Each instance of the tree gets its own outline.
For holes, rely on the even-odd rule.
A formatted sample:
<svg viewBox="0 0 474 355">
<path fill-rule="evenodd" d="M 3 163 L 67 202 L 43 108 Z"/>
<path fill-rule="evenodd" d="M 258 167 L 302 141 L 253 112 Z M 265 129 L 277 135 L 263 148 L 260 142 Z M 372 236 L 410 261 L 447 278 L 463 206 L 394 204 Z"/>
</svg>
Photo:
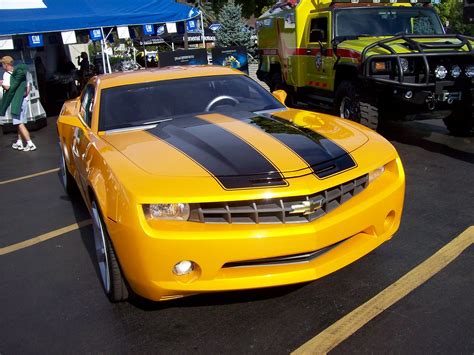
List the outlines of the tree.
<svg viewBox="0 0 474 355">
<path fill-rule="evenodd" d="M 447 26 L 452 33 L 456 33 L 468 35 L 474 35 L 474 25 L 464 24 L 463 21 L 463 1 L 455 0 L 443 0 L 439 5 L 435 5 L 435 9 L 436 9 L 444 25 L 448 25 Z"/>
<path fill-rule="evenodd" d="M 242 5 L 234 3 L 234 0 L 229 0 L 222 8 L 219 13 L 218 20 L 221 25 L 220 29 L 216 32 L 216 45 L 220 47 L 237 46 L 245 46 L 249 52 L 253 52 L 255 47 L 255 42 L 253 38 L 254 32 L 245 26 L 242 20 Z"/>
</svg>

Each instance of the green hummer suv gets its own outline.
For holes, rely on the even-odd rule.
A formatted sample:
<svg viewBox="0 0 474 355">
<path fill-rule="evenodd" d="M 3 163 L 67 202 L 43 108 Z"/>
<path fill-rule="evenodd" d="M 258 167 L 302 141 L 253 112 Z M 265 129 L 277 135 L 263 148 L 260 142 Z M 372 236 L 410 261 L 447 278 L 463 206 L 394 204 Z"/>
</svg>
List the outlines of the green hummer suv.
<svg viewBox="0 0 474 355">
<path fill-rule="evenodd" d="M 397 119 L 401 120 L 438 117 L 443 119 L 449 131 L 457 135 L 466 135 L 474 132 L 473 108 L 474 52 L 473 48 L 474 38 L 456 34 L 446 34 L 440 19 L 428 0 L 301 0 L 279 2 L 257 20 L 260 62 L 257 77 L 268 84 L 271 90 L 284 89 L 288 94 L 287 104 L 294 104 L 297 100 L 328 105 L 334 108 L 341 117 L 353 120 L 375 129 L 386 119 Z"/>
</svg>

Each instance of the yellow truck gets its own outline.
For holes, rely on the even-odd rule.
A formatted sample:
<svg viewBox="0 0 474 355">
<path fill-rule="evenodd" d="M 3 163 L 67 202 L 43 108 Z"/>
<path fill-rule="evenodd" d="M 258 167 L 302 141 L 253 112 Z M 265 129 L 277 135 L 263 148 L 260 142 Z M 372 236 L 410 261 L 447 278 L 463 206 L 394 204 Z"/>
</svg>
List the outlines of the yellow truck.
<svg viewBox="0 0 474 355">
<path fill-rule="evenodd" d="M 375 130 L 384 119 L 442 118 L 450 132 L 457 135 L 466 135 L 473 132 L 474 124 L 472 104 L 474 72 L 473 37 L 456 34 L 446 34 L 440 19 L 428 0 L 296 0 L 279 2 L 257 20 L 259 55 L 258 78 L 267 83 L 271 90 L 284 89 L 288 94 L 287 104 L 291 105 L 299 101 L 312 102 L 322 105 L 330 105 L 341 117 L 357 121 Z"/>
</svg>

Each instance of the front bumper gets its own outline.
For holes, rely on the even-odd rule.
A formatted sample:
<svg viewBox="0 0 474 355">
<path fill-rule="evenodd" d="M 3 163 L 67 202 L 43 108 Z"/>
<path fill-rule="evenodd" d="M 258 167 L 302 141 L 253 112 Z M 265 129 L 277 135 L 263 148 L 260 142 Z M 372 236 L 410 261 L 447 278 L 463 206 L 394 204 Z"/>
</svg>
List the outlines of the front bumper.
<svg viewBox="0 0 474 355">
<path fill-rule="evenodd" d="M 150 226 L 141 212 L 137 212 L 138 224 L 124 224 L 108 221 L 107 226 L 126 278 L 133 290 L 140 295 L 152 300 L 164 300 L 202 292 L 208 292 L 260 288 L 298 283 L 314 280 L 339 269 L 362 257 L 390 238 L 398 229 L 402 212 L 405 182 L 401 159 L 397 158 L 386 165 L 386 172 L 362 192 L 330 213 L 312 222 L 299 224 L 245 225 L 219 225 L 189 222 L 172 222 L 162 223 L 159 228 Z M 258 261 L 262 259 L 288 256 L 316 251 L 325 248 L 323 252 L 313 259 L 303 262 L 290 262 L 267 265 L 235 266 L 235 263 Z M 174 265 L 183 260 L 191 260 L 199 266 L 191 275 L 175 276 L 172 271 Z"/>
</svg>

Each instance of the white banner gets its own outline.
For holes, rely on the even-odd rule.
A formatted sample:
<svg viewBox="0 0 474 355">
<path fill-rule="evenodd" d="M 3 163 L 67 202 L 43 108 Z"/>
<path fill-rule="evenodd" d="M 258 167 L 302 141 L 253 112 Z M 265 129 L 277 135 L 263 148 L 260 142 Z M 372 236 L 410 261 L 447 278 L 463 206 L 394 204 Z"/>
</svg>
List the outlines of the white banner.
<svg viewBox="0 0 474 355">
<path fill-rule="evenodd" d="M 176 23 L 166 23 L 167 32 L 170 33 L 177 33 L 177 28 Z"/>
<path fill-rule="evenodd" d="M 64 31 L 66 32 L 61 32 L 61 33 L 63 44 L 76 44 L 77 42 L 75 31 Z"/>
<path fill-rule="evenodd" d="M 14 45 L 13 40 L 11 36 L 0 36 L 0 50 L 12 50 L 14 49 Z"/>
<path fill-rule="evenodd" d="M 124 27 L 117 27 L 117 31 L 119 39 L 128 39 L 130 38 L 130 34 L 129 29 L 127 26 L 122 26 Z"/>
<path fill-rule="evenodd" d="M 0 0 L 0 9 L 3 10 L 16 10 L 27 9 L 48 8 L 42 0 Z"/>
</svg>

